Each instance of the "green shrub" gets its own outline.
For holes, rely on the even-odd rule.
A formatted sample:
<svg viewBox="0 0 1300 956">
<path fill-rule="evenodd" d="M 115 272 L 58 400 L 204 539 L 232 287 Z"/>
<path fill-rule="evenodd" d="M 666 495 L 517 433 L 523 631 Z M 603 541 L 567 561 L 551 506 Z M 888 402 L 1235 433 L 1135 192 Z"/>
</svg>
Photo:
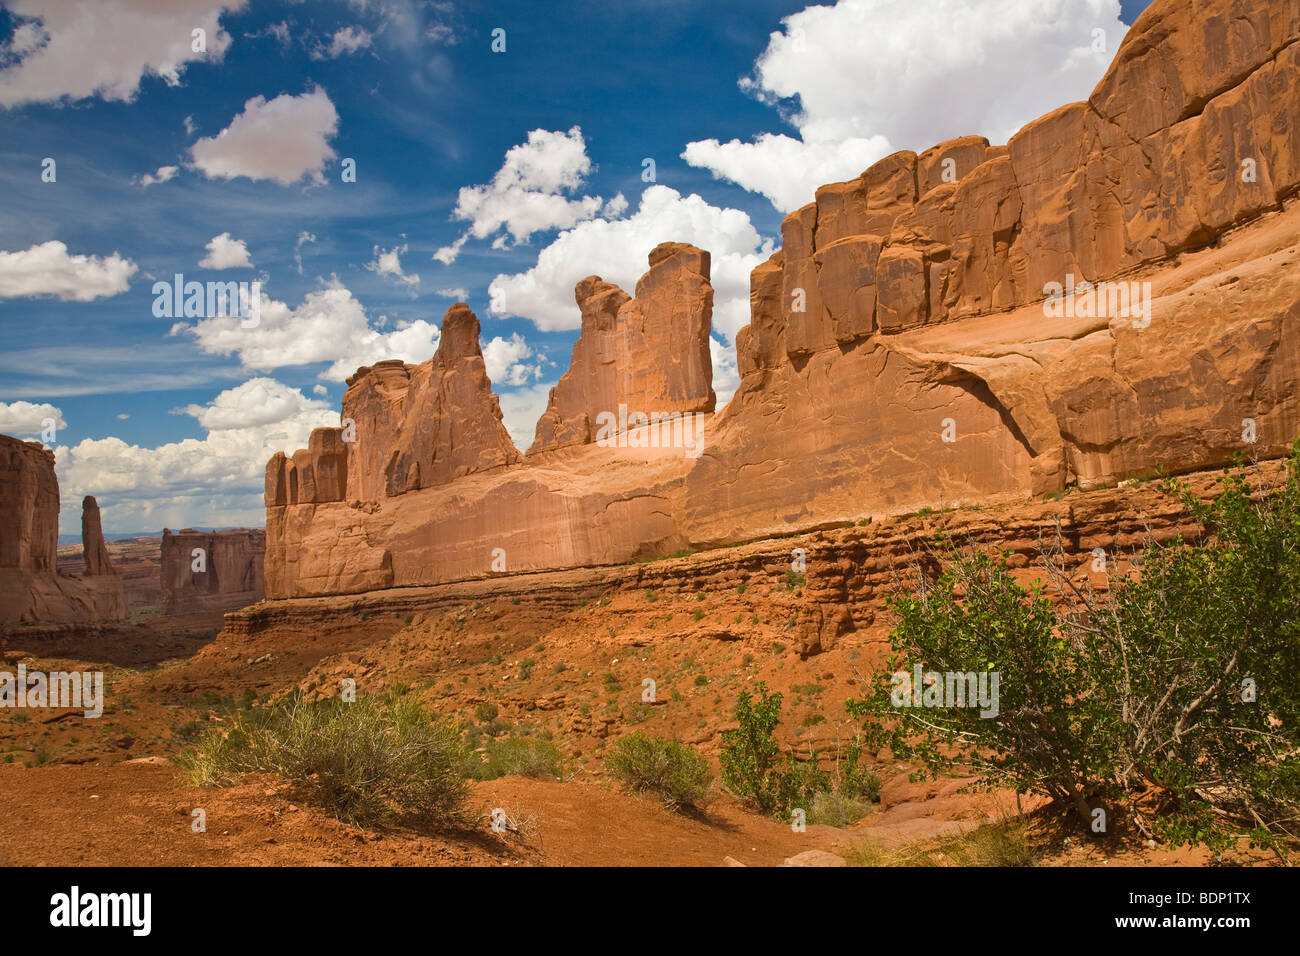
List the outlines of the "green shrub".
<svg viewBox="0 0 1300 956">
<path fill-rule="evenodd" d="M 866 718 L 872 745 L 889 745 L 899 757 L 920 759 L 932 772 L 971 768 L 985 783 L 1044 793 L 1090 825 L 1096 808 L 1124 806 L 1137 826 L 1173 843 L 1224 847 L 1241 831 L 1282 855 L 1300 834 L 1300 684 L 1290 678 L 1300 667 L 1300 442 L 1296 443 L 1280 487 L 1256 491 L 1239 468 L 1224 476 L 1222 491 L 1209 503 L 1200 502 L 1184 484 L 1166 479 L 1163 486 L 1202 527 L 1196 541 L 1147 542 L 1138 560 L 1140 574 L 1113 575 L 1104 598 L 1072 583 L 1060 553 L 1045 551 L 1042 568 L 1063 603 L 1057 611 L 1037 583 L 1030 591 L 1018 584 L 1004 558 L 946 546 L 947 565 L 933 584 L 923 577 L 918 592 L 893 597 L 895 669 L 909 673 L 913 662 L 937 672 L 1000 672 L 997 715 L 983 720 L 979 708 L 893 707 L 889 674 L 882 675 L 868 701 L 851 703 L 850 712 Z"/>
<path fill-rule="evenodd" d="M 713 779 L 705 759 L 689 747 L 673 739 L 636 732 L 617 741 L 611 748 L 605 760 L 605 767 L 612 777 L 636 792 L 652 792 L 670 806 L 703 808 L 711 801 L 713 794 Z"/>
<path fill-rule="evenodd" d="M 555 779 L 563 776 L 563 756 L 557 747 L 549 741 L 522 737 L 509 737 L 504 739 L 488 741 L 485 747 L 484 759 L 481 763 L 472 765 L 471 773 L 478 780 L 490 780 L 505 776 L 523 776 L 544 779 Z"/>
<path fill-rule="evenodd" d="M 208 732 L 195 746 L 181 755 L 180 762 L 193 784 L 227 786 L 245 772 L 270 772 L 283 776 L 312 801 L 334 812 L 341 819 L 364 826 L 403 820 L 441 823 L 461 821 L 468 792 L 467 765 L 469 754 L 458 724 L 429 716 L 414 696 L 390 695 L 386 699 L 361 698 L 351 704 L 335 699 L 315 703 L 296 693 L 272 707 L 230 713 L 224 725 Z"/>
<path fill-rule="evenodd" d="M 830 789 L 830 778 L 817 767 L 816 754 L 811 761 L 797 761 L 791 755 L 782 761 L 774 734 L 779 721 L 783 697 L 779 692 L 768 693 L 765 683 L 759 682 L 755 687 L 757 700 L 746 690 L 739 695 L 734 715 L 740 726 L 722 733 L 723 750 L 720 756 L 723 784 L 749 805 L 763 814 L 785 816 L 795 807 L 807 808 L 814 793 Z"/>
<path fill-rule="evenodd" d="M 499 714 L 499 708 L 495 703 L 488 701 L 484 701 L 477 706 L 474 713 L 475 720 L 482 724 L 487 724 L 495 721 Z"/>
<path fill-rule="evenodd" d="M 806 811 L 806 822 L 810 824 L 819 824 L 842 828 L 857 822 L 869 814 L 873 808 L 871 802 L 853 798 L 835 791 L 822 791 L 814 794 Z"/>
</svg>

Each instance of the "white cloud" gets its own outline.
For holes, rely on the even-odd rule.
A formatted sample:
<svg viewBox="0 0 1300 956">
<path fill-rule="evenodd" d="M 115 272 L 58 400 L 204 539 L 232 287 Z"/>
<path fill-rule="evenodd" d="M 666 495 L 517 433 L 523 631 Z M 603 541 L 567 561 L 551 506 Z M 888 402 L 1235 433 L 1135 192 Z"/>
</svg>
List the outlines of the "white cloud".
<svg viewBox="0 0 1300 956">
<path fill-rule="evenodd" d="M 0 46 L 0 61 L 9 63 L 0 73 L 0 106 L 13 107 L 27 103 L 85 99 L 96 95 L 106 100 L 130 101 L 146 74 L 160 77 L 170 85 L 178 85 L 188 62 L 221 60 L 231 39 L 220 27 L 220 17 L 225 10 L 238 11 L 245 6 L 244 0 L 110 0 L 6 0 L 5 6 L 18 20 L 12 37 Z M 192 30 L 205 30 L 206 53 L 193 51 Z"/>
<path fill-rule="evenodd" d="M 715 177 L 732 181 L 749 191 L 764 195 L 779 211 L 788 212 L 812 201 L 817 188 L 824 184 L 853 178 L 879 159 L 893 151 L 885 137 L 857 138 L 834 142 L 807 142 L 782 134 L 763 133 L 752 142 L 731 141 L 723 143 L 713 139 L 690 142 L 680 156 L 690 165 L 711 170 Z"/>
<path fill-rule="evenodd" d="M 129 419 L 130 415 L 126 413 L 118 413 L 116 417 L 119 420 L 124 421 Z"/>
<path fill-rule="evenodd" d="M 137 180 L 142 187 L 146 187 L 154 184 L 167 182 L 174 178 L 180 167 L 173 165 L 166 165 L 158 168 L 154 174 L 145 173 Z"/>
<path fill-rule="evenodd" d="M 633 294 L 637 279 L 646 271 L 649 252 L 662 241 L 687 241 L 711 253 L 712 283 L 715 291 L 713 327 L 729 340 L 749 321 L 749 272 L 771 253 L 771 240 L 763 240 L 744 211 L 714 207 L 694 193 L 685 197 L 667 186 L 653 185 L 644 190 L 637 211 L 627 219 L 591 219 L 561 233 L 539 256 L 536 265 L 523 273 L 496 276 L 489 287 L 493 315 L 525 317 L 545 331 L 579 329 L 581 317 L 574 300 L 574 285 L 585 276 L 596 274 Z"/>
<path fill-rule="evenodd" d="M 324 182 L 322 171 L 326 162 L 337 155 L 327 142 L 337 133 L 338 113 L 325 91 L 317 88 L 299 95 L 283 94 L 270 101 L 261 96 L 252 97 L 228 126 L 214 137 L 199 138 L 190 149 L 194 164 L 209 178 L 232 179 L 243 175 L 251 179 L 271 179 L 283 185 L 291 185 L 306 176 L 319 185 Z"/>
<path fill-rule="evenodd" d="M 436 325 L 421 319 L 383 333 L 371 327 L 363 307 L 342 284 L 333 279 L 325 288 L 309 293 L 297 307 L 291 309 L 286 303 L 261 295 L 259 324 L 253 328 L 242 328 L 238 316 L 219 316 L 198 321 L 193 325 L 177 322 L 171 331 L 192 335 L 203 352 L 237 356 L 244 367 L 258 371 L 323 362 L 332 363 L 319 377 L 328 381 L 343 381 L 359 367 L 394 357 L 414 364 L 430 358 L 436 349 L 440 333 Z"/>
<path fill-rule="evenodd" d="M 25 401 L 17 401 L 10 403 L 0 402 L 0 433 L 18 437 L 37 436 L 43 431 L 45 420 L 50 419 L 54 421 L 56 429 L 63 429 L 68 427 L 61 410 L 56 406 L 46 403 L 33 403 Z"/>
<path fill-rule="evenodd" d="M 392 277 L 398 281 L 414 286 L 419 284 L 420 280 L 419 274 L 405 274 L 400 261 L 400 255 L 406 253 L 409 246 L 404 243 L 389 250 L 382 250 L 378 245 L 374 246 L 374 259 L 364 267 L 375 272 L 379 275 Z"/>
<path fill-rule="evenodd" d="M 104 510 L 105 528 L 114 532 L 190 526 L 260 525 L 265 521 L 262 500 L 265 463 L 277 450 L 289 453 L 306 446 L 312 428 L 339 424 L 339 414 L 326 402 L 308 398 L 299 391 L 268 378 L 257 378 L 218 394 L 208 406 L 189 406 L 181 411 L 196 418 L 207 435 L 149 448 L 130 444 L 116 437 L 83 440 L 75 446 L 55 448 L 64 516 L 79 517 L 81 496 L 95 494 Z"/>
<path fill-rule="evenodd" d="M 191 415 L 206 430 L 227 430 L 262 426 L 282 421 L 304 411 L 328 410 L 328 404 L 306 397 L 299 391 L 266 376 L 251 379 L 239 386 L 222 392 L 206 407 L 193 404 L 174 410 L 178 414 Z"/>
<path fill-rule="evenodd" d="M 197 263 L 200 268 L 216 270 L 238 268 L 254 268 L 245 241 L 232 239 L 230 233 L 226 232 L 214 237 L 206 246 L 207 255 Z"/>
<path fill-rule="evenodd" d="M 372 34 L 361 28 L 350 26 L 346 26 L 339 29 L 334 33 L 328 46 L 319 43 L 311 52 L 310 57 L 315 60 L 333 59 L 342 56 L 349 55 L 370 47 L 372 40 Z"/>
<path fill-rule="evenodd" d="M 689 143 L 682 157 L 692 164 L 761 194 L 784 212 L 811 201 L 818 185 L 854 177 L 872 162 L 897 149 L 922 150 L 947 139 L 974 132 L 1002 144 L 1023 124 L 1067 102 L 1085 99 L 1104 73 L 1127 28 L 1119 21 L 1119 0 L 936 0 L 922 5 L 911 0 L 841 0 L 833 6 L 813 5 L 782 20 L 784 31 L 774 33 L 742 87 L 768 103 L 782 107 L 800 137 L 764 134 L 752 142 L 706 140 Z M 1106 52 L 1093 52 L 1093 30 L 1104 30 Z"/>
<path fill-rule="evenodd" d="M 456 301 L 463 302 L 467 300 L 469 295 L 468 291 L 460 287 L 446 288 L 435 290 L 435 295 L 444 298 L 452 299 Z"/>
<path fill-rule="evenodd" d="M 534 356 L 533 350 L 518 333 L 513 333 L 508 340 L 497 335 L 483 346 L 483 353 L 488 376 L 495 383 L 512 386 L 521 386 L 542 376 L 541 364 L 527 364 L 522 361 Z"/>
<path fill-rule="evenodd" d="M 598 195 L 571 199 L 566 195 L 579 188 L 593 168 L 587 153 L 581 129 L 575 125 L 567 133 L 537 129 L 530 132 L 527 141 L 508 150 L 502 165 L 490 184 L 462 187 L 452 217 L 472 223 L 468 231 L 451 244 L 436 250 L 433 259 L 448 264 L 454 262 L 467 238 L 486 239 L 501 230 L 506 232 L 493 243 L 493 249 L 503 246 L 507 234 L 517 243 L 526 242 L 534 233 L 567 227 L 598 214 L 605 202 Z"/>
<path fill-rule="evenodd" d="M 721 410 L 730 399 L 740 384 L 740 378 L 737 365 L 736 353 L 734 345 L 725 345 L 716 336 L 711 336 L 709 342 L 713 373 L 712 385 L 716 396 L 716 409 Z"/>
<path fill-rule="evenodd" d="M 138 270 L 136 264 L 115 252 L 107 257 L 68 254 L 67 246 L 62 241 L 53 240 L 16 252 L 0 251 L 0 298 L 29 297 L 50 295 L 64 301 L 90 301 L 96 298 L 112 296 L 128 290 L 130 277 Z"/>
<path fill-rule="evenodd" d="M 323 384 L 317 384 L 313 386 L 313 392 L 314 394 L 323 396 L 328 395 L 328 390 Z"/>
<path fill-rule="evenodd" d="M 512 441 L 520 451 L 525 451 L 532 444 L 535 437 L 537 421 L 546 409 L 549 397 L 549 392 L 555 383 L 551 382 L 524 388 L 501 390 L 498 395 L 503 417 L 503 423 Z"/>
</svg>

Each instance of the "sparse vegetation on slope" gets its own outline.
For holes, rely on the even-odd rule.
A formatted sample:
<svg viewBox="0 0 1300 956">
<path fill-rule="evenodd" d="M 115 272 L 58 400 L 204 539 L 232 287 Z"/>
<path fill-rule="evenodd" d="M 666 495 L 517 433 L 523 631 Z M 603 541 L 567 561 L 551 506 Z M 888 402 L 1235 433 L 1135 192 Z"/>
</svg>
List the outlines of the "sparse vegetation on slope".
<svg viewBox="0 0 1300 956">
<path fill-rule="evenodd" d="M 669 806 L 701 809 L 709 804 L 714 794 L 713 778 L 705 759 L 691 748 L 674 739 L 636 732 L 617 741 L 611 748 L 605 762 L 606 769 L 612 777 L 636 792 L 649 792 L 658 796 Z"/>
<path fill-rule="evenodd" d="M 394 693 L 381 700 L 363 697 L 349 704 L 340 700 L 311 701 L 295 693 L 271 707 L 230 712 L 224 724 L 206 733 L 194 747 L 181 754 L 180 762 L 194 784 L 223 786 L 233 783 L 245 772 L 268 772 L 281 775 L 315 801 L 348 822 L 369 826 L 399 821 L 440 823 L 461 822 L 468 791 L 468 748 L 458 724 L 428 714 L 413 695 Z"/>
</svg>

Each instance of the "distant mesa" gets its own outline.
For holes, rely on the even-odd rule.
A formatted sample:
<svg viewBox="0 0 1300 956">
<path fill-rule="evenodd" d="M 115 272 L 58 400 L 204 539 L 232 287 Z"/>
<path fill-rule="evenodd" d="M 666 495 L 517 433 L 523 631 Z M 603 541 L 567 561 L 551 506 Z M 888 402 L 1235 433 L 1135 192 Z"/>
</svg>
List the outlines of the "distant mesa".
<svg viewBox="0 0 1300 956">
<path fill-rule="evenodd" d="M 234 610 L 261 601 L 265 593 L 264 577 L 265 533 L 264 529 L 231 529 L 207 532 L 185 529 L 175 532 L 164 528 L 161 544 L 160 579 L 164 614 L 175 616 Z"/>
</svg>

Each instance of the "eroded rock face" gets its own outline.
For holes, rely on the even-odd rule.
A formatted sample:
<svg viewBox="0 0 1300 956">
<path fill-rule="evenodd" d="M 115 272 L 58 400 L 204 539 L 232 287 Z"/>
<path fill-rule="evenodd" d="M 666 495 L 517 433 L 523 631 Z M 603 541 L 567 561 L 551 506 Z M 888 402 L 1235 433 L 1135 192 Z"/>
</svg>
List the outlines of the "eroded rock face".
<svg viewBox="0 0 1300 956">
<path fill-rule="evenodd" d="M 1003 148 L 971 136 L 885 158 L 855 180 L 818 189 L 816 201 L 785 218 L 782 253 L 754 271 L 751 325 L 736 339 L 742 387 L 712 427 L 710 447 L 688 478 L 686 527 L 699 544 L 852 519 L 863 511 L 1103 485 L 1137 473 L 1220 464 L 1234 452 L 1279 455 L 1300 428 L 1297 406 L 1300 296 L 1297 209 L 1282 203 L 1300 191 L 1300 8 L 1257 0 L 1154 3 L 1136 22 L 1088 103 L 1069 104 L 1027 125 Z M 1106 283 L 1102 292 L 1044 304 L 1052 289 Z M 1244 443 L 1248 418 L 1256 438 Z"/>
<path fill-rule="evenodd" d="M 582 330 L 567 371 L 550 394 L 547 409 L 539 421 L 529 455 L 597 439 L 602 413 L 618 417 L 620 405 L 647 415 L 713 411 L 715 405 L 709 339 L 713 297 L 709 254 L 687 243 L 662 243 L 649 254 L 649 270 L 638 280 L 635 299 L 596 275 L 580 281 L 574 295 L 582 315 Z"/>
<path fill-rule="evenodd" d="M 88 577 L 117 574 L 112 564 L 102 531 L 102 523 L 97 501 L 93 496 L 86 496 L 83 501 L 82 527 L 84 567 L 83 575 Z"/>
<path fill-rule="evenodd" d="M 1066 105 L 1026 125 L 1005 147 L 971 136 L 885 158 L 852 181 L 825 186 L 782 223 L 783 247 L 751 273 L 751 323 L 736 336 L 741 386 L 725 410 L 708 422 L 699 459 L 592 445 L 595 415 L 625 402 L 669 409 L 709 409 L 707 328 L 709 301 L 707 254 L 675 243 L 657 248 L 633 298 L 593 276 L 578 285 L 584 327 L 569 370 L 553 392 L 528 461 L 520 464 L 477 425 L 470 446 L 445 441 L 434 379 L 396 361 L 357 373 L 343 407 L 358 424 L 358 446 L 348 450 L 345 500 L 290 499 L 274 462 L 268 480 L 269 592 L 276 596 L 346 592 L 532 570 L 622 562 L 687 547 L 717 546 L 923 508 L 1109 485 L 1135 475 L 1211 467 L 1239 451 L 1262 459 L 1283 455 L 1300 427 L 1300 7 L 1261 0 L 1158 0 L 1137 20 L 1089 102 Z M 846 624 L 840 614 L 804 620 L 807 644 L 834 642 Z M 487 422 L 495 405 L 484 377 L 463 406 L 472 422 Z M 476 355 L 467 328 L 457 355 Z"/>
<path fill-rule="evenodd" d="M 479 322 L 469 307 L 458 302 L 444 316 L 439 347 L 431 360 L 414 366 L 391 361 L 360 369 L 349 381 L 343 400 L 343 419 L 355 422 L 355 448 L 349 449 L 344 486 L 346 498 L 370 502 L 444 484 L 458 477 L 515 463 L 521 458 L 503 424 L 498 398 L 492 393 L 479 342 Z"/>
<path fill-rule="evenodd" d="M 161 546 L 160 578 L 164 613 L 178 615 L 234 610 L 261 601 L 265 595 L 264 566 L 267 533 L 262 529 L 236 529 L 208 532 L 186 529 L 176 532 L 164 528 Z"/>
<path fill-rule="evenodd" d="M 86 497 L 83 504 L 83 547 L 87 565 L 82 578 L 65 577 L 57 573 L 58 518 L 60 506 L 54 454 L 40 444 L 0 435 L 0 576 L 0 624 L 100 625 L 126 618 L 126 602 L 122 584 L 112 567 L 103 540 L 98 505 L 93 497 Z"/>
</svg>

